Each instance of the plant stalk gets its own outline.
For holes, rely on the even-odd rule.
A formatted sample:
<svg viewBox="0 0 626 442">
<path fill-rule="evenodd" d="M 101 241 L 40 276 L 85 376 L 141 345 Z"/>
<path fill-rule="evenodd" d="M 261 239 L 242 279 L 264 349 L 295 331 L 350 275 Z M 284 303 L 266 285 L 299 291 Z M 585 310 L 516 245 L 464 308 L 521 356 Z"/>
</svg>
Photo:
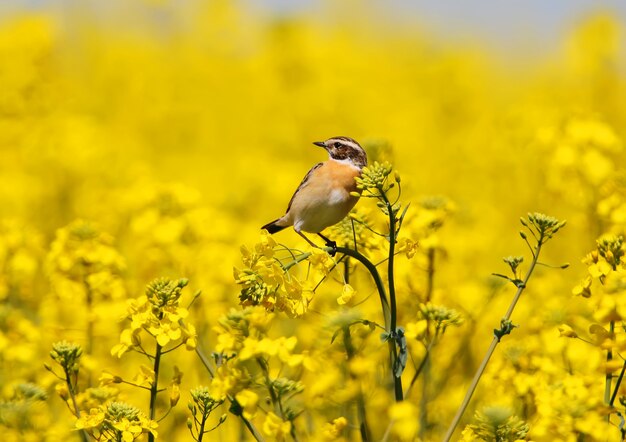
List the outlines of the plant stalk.
<svg viewBox="0 0 626 442">
<path fill-rule="evenodd" d="M 431 348 L 435 338 L 431 338 L 429 328 L 430 322 L 427 318 L 427 325 L 425 333 L 425 338 L 429 344 L 427 352 L 421 365 L 423 369 L 422 386 L 422 394 L 420 400 L 420 422 L 419 437 L 423 440 L 428 426 L 428 411 L 429 393 L 428 388 L 430 384 L 430 377 L 431 365 L 429 356 Z M 431 300 L 434 287 L 435 259 L 435 248 L 429 248 L 427 255 L 428 262 L 427 275 L 427 286 L 424 300 L 427 305 Z M 419 376 L 419 371 L 415 373 Z"/>
<path fill-rule="evenodd" d="M 618 393 L 619 388 L 623 379 L 624 375 L 626 371 L 626 360 L 623 365 L 620 373 L 616 382 L 616 384 L 612 395 L 609 404 L 611 406 L 613 406 L 615 400 Z"/>
<path fill-rule="evenodd" d="M 362 264 L 364 265 L 371 275 L 376 285 L 381 303 L 385 324 L 385 328 L 388 333 L 391 329 L 390 320 L 390 307 L 387 298 L 386 290 L 381 277 L 375 265 L 370 260 L 360 253 L 352 249 L 345 247 L 337 247 L 336 252 L 341 253 L 350 257 L 354 258 Z M 328 251 L 332 249 L 328 248 L 324 249 Z"/>
<path fill-rule="evenodd" d="M 417 368 L 415 373 L 405 393 L 404 392 L 404 397 L 408 397 L 410 394 L 414 385 L 419 377 L 422 371 L 426 365 L 430 357 L 431 350 L 435 343 L 435 339 L 430 341 L 430 342 L 427 348 L 424 356 L 420 364 Z"/>
<path fill-rule="evenodd" d="M 200 442 L 202 441 L 204 434 L 204 429 L 206 422 L 208 416 L 205 411 L 203 414 L 202 419 L 199 430 L 198 431 L 198 437 L 197 441 Z"/>
<path fill-rule="evenodd" d="M 465 411 L 485 369 L 500 339 L 495 335 L 472 381 L 464 399 L 457 412 L 444 438 L 444 442 L 449 442 Z M 533 259 L 523 281 L 518 287 L 517 291 L 503 319 L 505 321 L 509 321 L 513 311 L 532 274 L 537 263 L 541 248 L 543 243 L 544 237 L 543 232 L 538 239 Z"/>
<path fill-rule="evenodd" d="M 389 300 L 390 302 L 390 331 L 394 339 L 389 340 L 392 359 L 392 374 L 394 385 L 395 400 L 398 402 L 403 400 L 403 391 L 401 375 L 397 376 L 394 369 L 399 357 L 397 351 L 397 347 L 395 338 L 397 329 L 397 311 L 395 287 L 394 267 L 396 236 L 397 236 L 396 225 L 396 217 L 392 206 L 384 192 L 380 191 L 385 202 L 389 218 L 389 248 L 388 271 Z"/>
<path fill-rule="evenodd" d="M 605 384 L 604 401 L 606 405 L 611 403 L 612 377 L 612 373 L 610 372 L 605 375 Z M 608 364 L 613 358 L 613 353 L 610 347 L 607 352 L 606 360 Z M 614 331 L 615 325 L 614 321 L 610 321 L 610 336 L 613 337 L 614 335 Z M 607 416 L 607 421 L 610 422 L 610 412 Z"/>
<path fill-rule="evenodd" d="M 359 422 L 359 430 L 362 442 L 367 442 L 371 440 L 371 432 L 367 420 L 365 403 L 361 386 L 359 381 L 359 389 L 356 400 L 357 404 L 357 411 Z M 343 342 L 346 350 L 348 362 L 354 358 L 356 352 L 352 343 L 349 326 L 344 326 L 343 331 Z M 351 379 L 356 380 L 356 376 L 351 373 Z"/>
<path fill-rule="evenodd" d="M 154 371 L 154 379 L 151 385 L 150 394 L 150 419 L 153 420 L 155 419 L 156 411 L 156 402 L 158 390 L 158 379 L 162 349 L 161 345 L 156 342 L 156 350 L 153 369 Z M 149 442 L 154 442 L 155 439 L 153 434 L 149 432 L 148 439 Z"/>
<path fill-rule="evenodd" d="M 237 416 L 242 420 L 242 421 L 247 429 L 257 442 L 264 442 L 264 438 L 262 436 L 252 423 L 241 414 Z M 214 373 L 210 365 L 209 358 L 205 355 L 200 346 L 196 346 L 196 353 L 200 359 L 202 363 L 207 370 L 212 380 L 214 377 Z M 237 400 L 231 395 L 227 395 L 227 398 L 231 404 Z"/>
<path fill-rule="evenodd" d="M 80 418 L 80 411 L 76 399 L 76 393 L 75 388 L 72 382 L 71 383 L 71 378 L 70 374 L 67 369 L 66 370 L 64 366 L 65 377 L 73 407 L 74 407 L 76 418 Z M 88 442 L 88 436 L 85 430 L 81 429 L 79 432 L 82 442 Z"/>
</svg>

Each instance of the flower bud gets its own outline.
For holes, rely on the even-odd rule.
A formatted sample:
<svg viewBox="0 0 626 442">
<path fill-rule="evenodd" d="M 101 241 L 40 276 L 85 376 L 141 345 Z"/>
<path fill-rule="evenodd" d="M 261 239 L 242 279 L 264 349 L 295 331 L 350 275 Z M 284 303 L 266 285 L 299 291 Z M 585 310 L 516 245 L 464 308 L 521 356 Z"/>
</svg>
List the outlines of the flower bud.
<svg viewBox="0 0 626 442">
<path fill-rule="evenodd" d="M 180 390 L 177 388 L 172 388 L 171 392 L 170 393 L 170 399 L 169 397 L 170 406 L 173 407 L 177 404 L 180 398 Z"/>
<path fill-rule="evenodd" d="M 64 400 L 68 400 L 70 396 L 69 391 L 66 384 L 62 383 L 60 383 L 55 386 L 55 390 L 60 397 Z"/>
</svg>

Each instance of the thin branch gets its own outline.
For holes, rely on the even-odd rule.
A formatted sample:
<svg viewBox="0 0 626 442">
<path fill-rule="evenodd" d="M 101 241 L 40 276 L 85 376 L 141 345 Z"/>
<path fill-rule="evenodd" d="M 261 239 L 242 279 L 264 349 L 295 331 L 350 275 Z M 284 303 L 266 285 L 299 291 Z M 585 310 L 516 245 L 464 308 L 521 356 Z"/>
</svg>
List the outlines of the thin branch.
<svg viewBox="0 0 626 442">
<path fill-rule="evenodd" d="M 252 423 L 241 414 L 237 416 L 242 420 L 242 421 L 250 433 L 254 438 L 258 442 L 264 442 L 264 438 L 262 436 Z M 211 378 L 214 378 L 214 372 L 210 364 L 209 359 L 204 353 L 198 345 L 196 348 L 196 353 L 200 359 L 202 363 L 207 370 Z M 227 398 L 231 404 L 236 402 L 235 398 L 231 395 L 227 395 Z"/>
<path fill-rule="evenodd" d="M 65 380 L 68 386 L 68 389 L 73 406 L 76 418 L 80 418 L 80 411 L 76 400 L 76 396 L 75 387 L 71 380 L 71 376 L 68 370 L 64 367 L 65 376 Z M 79 432 L 82 442 L 88 442 L 88 436 L 85 430 L 81 429 Z"/>
<path fill-rule="evenodd" d="M 621 370 L 621 371 L 616 382 L 616 384 L 612 395 L 609 404 L 611 406 L 613 406 L 615 400 L 618 393 L 619 388 L 622 381 L 625 373 L 626 371 L 626 362 L 625 360 Z"/>
<path fill-rule="evenodd" d="M 337 247 L 336 251 L 354 258 L 366 267 L 372 277 L 373 278 L 377 288 L 382 306 L 385 323 L 385 328 L 389 330 L 390 316 L 389 303 L 387 299 L 387 295 L 386 290 L 383 284 L 383 281 L 377 269 L 371 261 L 359 252 L 349 248 L 343 247 Z M 327 251 L 332 251 L 332 249 L 328 247 L 323 249 Z"/>
<path fill-rule="evenodd" d="M 410 382 L 409 386 L 404 394 L 405 398 L 409 396 L 411 392 L 413 387 L 425 366 L 430 356 L 433 345 L 434 346 L 436 339 L 432 339 L 426 349 L 425 355 L 417 368 L 415 373 L 413 377 Z"/>
<path fill-rule="evenodd" d="M 399 360 L 395 338 L 397 326 L 397 313 L 394 270 L 395 271 L 394 261 L 396 238 L 396 217 L 392 206 L 385 193 L 381 192 L 383 200 L 385 202 L 389 218 L 389 249 L 388 272 L 389 302 L 390 300 L 390 331 L 393 335 L 393 339 L 389 339 L 392 359 L 392 374 L 394 382 L 394 388 L 396 402 L 403 401 L 403 391 L 402 387 L 401 372 L 396 374 L 396 365 Z"/>
<path fill-rule="evenodd" d="M 465 397 L 456 414 L 444 438 L 444 442 L 449 442 L 465 411 L 475 390 L 484 371 L 500 340 L 500 337 L 494 336 L 490 345 L 480 365 L 477 370 L 468 390 Z M 516 293 L 502 321 L 509 321 L 514 309 L 534 270 L 538 259 L 543 242 L 543 234 L 542 234 L 538 241 L 533 260 L 527 272 L 523 282 L 518 288 Z"/>
<path fill-rule="evenodd" d="M 156 342 L 156 351 L 154 359 L 154 364 L 153 368 L 154 374 L 154 379 L 151 385 L 150 392 L 150 419 L 154 420 L 156 413 L 156 402 L 158 390 L 158 378 L 160 365 L 160 361 L 162 353 L 162 347 Z M 148 438 L 148 442 L 154 442 L 155 438 L 153 433 L 149 433 Z"/>
</svg>

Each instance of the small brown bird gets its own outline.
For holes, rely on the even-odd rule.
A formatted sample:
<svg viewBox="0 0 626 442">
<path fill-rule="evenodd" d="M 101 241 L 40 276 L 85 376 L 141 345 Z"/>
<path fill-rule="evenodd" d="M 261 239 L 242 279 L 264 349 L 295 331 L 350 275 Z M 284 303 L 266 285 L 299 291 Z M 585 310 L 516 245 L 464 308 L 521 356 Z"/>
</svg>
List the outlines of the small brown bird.
<svg viewBox="0 0 626 442">
<path fill-rule="evenodd" d="M 350 194 L 357 191 L 355 177 L 360 176 L 362 170 L 367 164 L 367 155 L 361 146 L 353 139 L 346 137 L 334 137 L 322 142 L 312 143 L 323 148 L 329 153 L 329 160 L 317 164 L 311 168 L 302 181 L 289 202 L 286 213 L 282 217 L 261 227 L 272 234 L 290 226 L 310 244 L 315 246 L 302 232 L 316 233 L 326 241 L 326 245 L 335 249 L 337 244 L 319 233 L 326 228 L 339 222 L 346 216 L 358 201 L 359 197 Z"/>
</svg>

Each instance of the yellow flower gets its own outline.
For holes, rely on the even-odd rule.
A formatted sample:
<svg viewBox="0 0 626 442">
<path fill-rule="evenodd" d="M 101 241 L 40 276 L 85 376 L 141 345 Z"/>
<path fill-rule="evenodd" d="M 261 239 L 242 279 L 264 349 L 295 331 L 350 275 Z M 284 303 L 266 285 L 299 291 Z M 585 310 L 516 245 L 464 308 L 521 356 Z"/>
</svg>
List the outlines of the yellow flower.
<svg viewBox="0 0 626 442">
<path fill-rule="evenodd" d="M 401 440 L 413 440 L 419 427 L 418 409 L 415 405 L 407 401 L 395 402 L 390 408 L 388 414 L 389 418 L 393 423 L 392 432 Z"/>
<path fill-rule="evenodd" d="M 335 440 L 339 438 L 346 427 L 347 427 L 348 423 L 347 419 L 344 417 L 340 417 L 335 419 L 331 422 L 324 425 L 322 432 L 325 440 L 331 441 Z"/>
<path fill-rule="evenodd" d="M 227 363 L 218 367 L 209 387 L 209 392 L 211 396 L 217 400 L 225 400 L 227 395 L 233 394 L 249 383 L 249 377 L 246 371 L 243 369 L 236 368 Z"/>
<path fill-rule="evenodd" d="M 122 382 L 122 378 L 116 375 L 114 375 L 106 371 L 103 371 L 98 380 L 99 380 L 100 385 L 108 385 L 114 383 L 118 383 Z"/>
<path fill-rule="evenodd" d="M 55 386 L 55 390 L 56 392 L 61 398 L 62 399 L 67 401 L 70 397 L 68 388 L 66 383 L 57 383 Z"/>
<path fill-rule="evenodd" d="M 564 337 L 571 338 L 575 338 L 579 336 L 577 334 L 569 325 L 563 324 L 562 325 L 558 327 L 559 332 L 559 336 Z"/>
<path fill-rule="evenodd" d="M 410 322 L 406 324 L 405 329 L 405 336 L 409 339 L 418 339 L 422 338 L 427 329 L 428 323 L 426 320 L 420 320 L 416 322 Z"/>
<path fill-rule="evenodd" d="M 154 382 L 155 377 L 155 373 L 153 369 L 147 366 L 142 364 L 139 368 L 139 373 L 135 376 L 134 381 L 135 384 L 146 387 L 150 387 Z"/>
<path fill-rule="evenodd" d="M 325 251 L 320 249 L 312 248 L 311 251 L 311 255 L 308 259 L 312 266 L 323 274 L 328 275 L 330 271 L 336 264 L 332 257 Z"/>
<path fill-rule="evenodd" d="M 141 344 L 141 331 L 148 332 L 162 348 L 169 344 L 183 342 L 188 350 L 194 350 L 196 345 L 196 330 L 194 326 L 183 321 L 188 315 L 187 309 L 180 307 L 179 303 L 182 289 L 189 283 L 186 279 L 173 280 L 158 279 L 147 285 L 146 294 L 128 302 L 127 317 L 130 321 L 130 328 L 124 329 L 120 336 L 120 343 L 115 345 L 111 350 L 112 355 L 119 357 Z"/>
<path fill-rule="evenodd" d="M 601 260 L 596 263 L 589 266 L 588 269 L 589 273 L 592 278 L 600 278 L 607 275 L 612 269 L 609 263 L 603 260 Z"/>
<path fill-rule="evenodd" d="M 351 300 L 352 300 L 356 293 L 356 292 L 350 284 L 344 284 L 341 295 L 337 298 L 337 303 L 340 305 L 344 305 L 349 304 Z"/>
<path fill-rule="evenodd" d="M 276 245 L 276 243 L 272 236 L 267 231 L 263 230 L 261 233 L 260 243 L 255 244 L 255 252 L 262 255 L 266 258 L 272 258 L 274 255 L 274 248 Z"/>
<path fill-rule="evenodd" d="M 401 237 L 398 241 L 397 246 L 397 252 L 401 253 L 405 253 L 406 257 L 410 259 L 414 257 L 415 253 L 419 250 L 419 242 L 410 239 L 405 237 Z"/>
<path fill-rule="evenodd" d="M 67 282 L 76 283 L 83 296 L 96 296 L 100 299 L 121 298 L 124 294 L 123 285 L 119 284 L 120 273 L 125 269 L 125 263 L 123 259 L 113 246 L 113 240 L 111 236 L 98 230 L 93 224 L 82 220 L 76 220 L 64 228 L 58 230 L 55 240 L 47 257 L 46 268 L 56 294 L 67 300 L 70 293 L 63 289 L 68 286 Z"/>
<path fill-rule="evenodd" d="M 262 428 L 265 435 L 272 438 L 272 440 L 281 441 L 285 439 L 290 433 L 291 429 L 291 423 L 288 421 L 284 421 L 271 411 L 267 415 Z"/>
<path fill-rule="evenodd" d="M 590 288 L 592 283 L 592 278 L 589 274 L 582 282 L 574 287 L 572 291 L 572 294 L 576 296 L 584 296 L 582 297 L 588 298 L 591 296 L 591 292 Z"/>
<path fill-rule="evenodd" d="M 81 413 L 80 418 L 76 421 L 75 425 L 76 429 L 88 429 L 100 426 L 103 422 L 105 418 L 105 413 L 103 409 L 99 408 L 92 408 L 89 412 L 89 414 Z"/>
<path fill-rule="evenodd" d="M 243 408 L 243 415 L 248 419 L 252 419 L 256 415 L 257 407 L 258 402 L 259 398 L 257 394 L 251 390 L 245 389 L 236 394 L 235 397 L 237 401 Z"/>
</svg>

